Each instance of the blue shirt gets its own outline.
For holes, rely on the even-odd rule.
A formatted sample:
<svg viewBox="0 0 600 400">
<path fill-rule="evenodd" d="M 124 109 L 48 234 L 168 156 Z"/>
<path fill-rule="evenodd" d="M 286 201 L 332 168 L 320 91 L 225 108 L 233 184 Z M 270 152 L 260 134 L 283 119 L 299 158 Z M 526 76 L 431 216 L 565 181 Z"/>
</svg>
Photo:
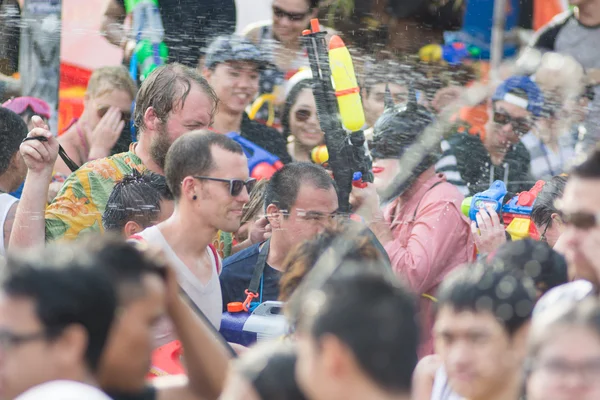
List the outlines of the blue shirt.
<svg viewBox="0 0 600 400">
<path fill-rule="evenodd" d="M 235 254 L 227 258 L 223 262 L 223 268 L 220 276 L 220 280 L 223 302 L 223 311 L 227 311 L 227 304 L 231 302 L 244 302 L 247 296 L 245 292 L 249 285 L 258 259 L 261 244 L 254 245 Z M 259 297 L 255 301 L 262 302 L 272 300 L 277 300 L 279 295 L 279 281 L 282 273 L 266 264 L 264 269 L 262 278 L 258 289 Z"/>
</svg>

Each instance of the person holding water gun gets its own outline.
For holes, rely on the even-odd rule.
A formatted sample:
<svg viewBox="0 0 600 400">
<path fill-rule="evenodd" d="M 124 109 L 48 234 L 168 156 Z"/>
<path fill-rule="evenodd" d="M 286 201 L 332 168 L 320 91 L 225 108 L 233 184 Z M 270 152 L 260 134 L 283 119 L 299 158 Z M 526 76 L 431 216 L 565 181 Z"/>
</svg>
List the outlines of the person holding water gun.
<svg viewBox="0 0 600 400">
<path fill-rule="evenodd" d="M 352 193 L 353 205 L 383 245 L 390 258 L 392 267 L 397 276 L 408 284 L 412 290 L 420 296 L 419 307 L 421 311 L 422 343 L 419 353 L 420 358 L 433 353 L 433 340 L 432 336 L 434 295 L 439 285 L 448 272 L 474 259 L 475 251 L 467 219 L 461 214 L 460 207 L 463 197 L 453 185 L 447 182 L 445 176 L 435 173 L 436 156 L 432 154 L 418 155 L 420 161 L 407 180 L 397 188 L 392 188 L 390 183 L 402 170 L 399 160 L 413 154 L 410 147 L 419 142 L 425 130 L 433 121 L 433 117 L 425 107 L 417 104 L 415 93 L 411 88 L 407 105 L 395 106 L 388 91 L 385 111 L 375 125 L 370 148 L 373 161 L 374 183 L 362 188 L 355 187 Z M 380 206 L 380 195 L 392 190 L 393 194 L 384 207 Z"/>
</svg>

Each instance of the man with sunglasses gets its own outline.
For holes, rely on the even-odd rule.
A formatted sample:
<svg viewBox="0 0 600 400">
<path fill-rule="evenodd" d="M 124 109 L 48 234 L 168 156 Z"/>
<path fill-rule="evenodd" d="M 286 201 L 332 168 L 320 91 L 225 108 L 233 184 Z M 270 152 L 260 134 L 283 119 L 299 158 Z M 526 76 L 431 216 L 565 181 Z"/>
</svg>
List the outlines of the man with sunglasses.
<svg viewBox="0 0 600 400">
<path fill-rule="evenodd" d="M 165 175 L 175 200 L 175 209 L 172 215 L 165 221 L 132 237 L 161 248 L 177 272 L 179 284 L 183 290 L 216 328 L 220 328 L 222 298 L 218 275 L 221 269 L 221 260 L 216 250 L 211 244 L 218 231 L 233 232 L 239 229 L 243 206 L 249 199 L 249 194 L 255 182 L 249 175 L 247 159 L 240 145 L 228 137 L 207 130 L 188 132 L 173 143 L 166 157 Z M 156 335 L 156 345 L 162 345 L 176 340 L 171 323 L 163 323 L 158 329 Z"/>
<path fill-rule="evenodd" d="M 510 192 L 518 192 L 529 190 L 534 183 L 530 173 L 530 155 L 520 139 L 531 130 L 535 117 L 540 116 L 543 102 L 543 97 L 539 87 L 527 76 L 513 76 L 502 83 L 496 90 L 489 103 L 489 120 L 485 128 L 485 133 L 474 135 L 458 132 L 453 134 L 446 140 L 442 141 L 443 158 L 445 163 L 442 169 L 438 162 L 438 171 L 449 175 L 448 179 L 459 187 L 465 185 L 471 195 L 484 191 L 496 180 L 503 180 Z"/>
<path fill-rule="evenodd" d="M 236 35 L 218 37 L 208 48 L 204 65 L 204 76 L 215 91 L 220 101 L 218 112 L 216 113 L 213 128 L 217 132 L 225 134 L 235 132 L 276 156 L 284 163 L 291 162 L 291 158 L 287 151 L 285 138 L 275 129 L 268 127 L 250 119 L 245 111 L 248 106 L 258 94 L 260 73 L 268 64 L 260 50 L 251 42 L 247 39 Z"/>
<path fill-rule="evenodd" d="M 226 259 L 220 279 L 223 296 L 223 311 L 227 311 L 227 305 L 231 302 L 243 302 L 248 298 L 247 289 L 253 292 L 252 302 L 259 303 L 270 300 L 277 300 L 279 296 L 279 280 L 283 271 L 283 261 L 295 245 L 313 238 L 327 227 L 338 214 L 338 198 L 333 180 L 323 167 L 310 163 L 296 163 L 288 164 L 272 176 L 265 191 L 264 209 L 272 229 L 271 238 L 265 242 L 254 245 Z M 252 281 L 255 281 L 256 288 L 250 288 Z"/>
<path fill-rule="evenodd" d="M 570 266 L 573 270 L 575 278 L 588 280 L 598 288 L 600 281 L 600 149 L 596 148 L 584 162 L 574 167 L 569 176 L 562 199 L 559 204 L 561 219 L 565 227 L 560 239 L 565 239 L 566 257 Z"/>
</svg>

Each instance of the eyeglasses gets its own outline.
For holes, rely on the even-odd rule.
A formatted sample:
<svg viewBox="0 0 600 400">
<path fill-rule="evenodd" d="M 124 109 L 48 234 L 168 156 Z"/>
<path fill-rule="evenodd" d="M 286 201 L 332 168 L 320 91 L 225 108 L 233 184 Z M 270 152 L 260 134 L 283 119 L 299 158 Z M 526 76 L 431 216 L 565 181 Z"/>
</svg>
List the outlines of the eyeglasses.
<svg viewBox="0 0 600 400">
<path fill-rule="evenodd" d="M 9 100 L 2 104 L 2 107 L 9 109 L 17 114 L 21 114 L 25 112 L 29 107 L 36 114 L 46 119 L 51 119 L 51 110 L 49 105 L 43 100 L 38 98 L 32 97 L 18 97 Z"/>
<path fill-rule="evenodd" d="M 595 382 L 597 377 L 600 373 L 600 358 L 593 358 L 583 362 L 577 363 L 570 363 L 565 360 L 555 359 L 541 362 L 534 366 L 534 369 L 538 369 L 558 379 L 563 379 L 572 373 L 577 373 L 581 378 L 587 382 Z"/>
<path fill-rule="evenodd" d="M 508 114 L 497 111 L 494 111 L 493 116 L 493 122 L 501 126 L 506 126 L 507 124 L 511 124 L 512 128 L 516 134 L 520 135 L 524 135 L 528 133 L 531 129 L 532 124 L 530 120 L 526 118 L 514 118 Z"/>
<path fill-rule="evenodd" d="M 4 350 L 10 350 L 10 349 L 25 343 L 38 340 L 45 339 L 49 336 L 47 331 L 41 331 L 33 333 L 25 334 L 17 334 L 3 329 L 0 333 L 0 348 Z"/>
<path fill-rule="evenodd" d="M 276 18 L 283 18 L 285 17 L 291 21 L 300 21 L 304 19 L 309 15 L 310 11 L 310 10 L 306 12 L 302 13 L 292 13 L 284 10 L 276 6 L 273 6 L 272 9 L 273 9 L 273 13 Z"/>
<path fill-rule="evenodd" d="M 295 212 L 296 216 L 306 221 L 311 222 L 320 223 L 322 224 L 331 222 L 348 220 L 351 214 L 336 211 L 331 213 L 326 213 L 318 211 L 300 209 L 296 209 Z M 282 210 L 281 213 L 288 216 L 292 213 L 288 212 L 290 211 Z"/>
<path fill-rule="evenodd" d="M 303 109 L 299 109 L 294 113 L 295 117 L 295 119 L 299 122 L 305 122 L 309 120 L 312 114 L 313 113 L 309 110 Z"/>
<path fill-rule="evenodd" d="M 237 179 L 226 179 L 209 177 L 201 176 L 193 176 L 193 178 L 200 180 L 206 180 L 229 183 L 229 189 L 231 197 L 237 197 L 242 191 L 245 186 L 249 194 L 254 187 L 257 181 L 255 178 L 250 178 L 245 181 Z"/>
<path fill-rule="evenodd" d="M 567 225 L 570 225 L 576 228 L 583 230 L 588 230 L 597 226 L 598 226 L 600 219 L 600 213 L 595 214 L 593 213 L 582 212 L 566 213 L 562 212 L 560 213 L 562 221 Z"/>
<path fill-rule="evenodd" d="M 108 111 L 109 110 L 111 106 L 102 106 L 97 109 L 97 114 L 99 119 L 102 119 Z M 121 115 L 121 119 L 126 123 L 131 121 L 131 116 L 132 118 L 131 112 L 125 112 L 121 110 L 120 109 Z"/>
</svg>

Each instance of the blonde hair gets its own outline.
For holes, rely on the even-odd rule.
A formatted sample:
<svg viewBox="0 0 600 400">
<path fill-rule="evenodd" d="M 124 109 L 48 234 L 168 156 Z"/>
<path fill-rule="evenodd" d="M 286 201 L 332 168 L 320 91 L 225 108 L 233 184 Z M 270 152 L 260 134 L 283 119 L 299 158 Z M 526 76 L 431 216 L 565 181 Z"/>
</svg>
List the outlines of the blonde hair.
<svg viewBox="0 0 600 400">
<path fill-rule="evenodd" d="M 137 88 L 136 84 L 130 76 L 128 70 L 123 66 L 109 66 L 96 69 L 92 74 L 88 83 L 86 95 L 92 98 L 98 97 L 108 93 L 114 90 L 119 90 L 127 92 L 131 96 L 132 100 L 136 98 Z"/>
</svg>

